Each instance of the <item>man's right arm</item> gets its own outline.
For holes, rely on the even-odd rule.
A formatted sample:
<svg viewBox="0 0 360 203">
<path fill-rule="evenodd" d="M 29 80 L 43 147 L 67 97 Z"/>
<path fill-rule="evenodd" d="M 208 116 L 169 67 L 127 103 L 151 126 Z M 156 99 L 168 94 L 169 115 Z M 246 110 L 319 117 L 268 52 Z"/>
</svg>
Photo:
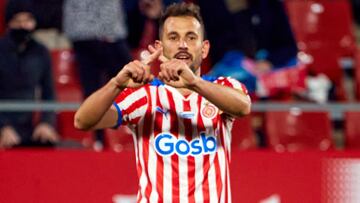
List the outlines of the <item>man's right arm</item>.
<svg viewBox="0 0 360 203">
<path fill-rule="evenodd" d="M 120 92 L 126 88 L 136 88 L 141 86 L 147 83 L 153 76 L 150 75 L 150 71 L 148 66 L 138 61 L 133 61 L 123 67 L 123 69 L 105 85 L 87 98 L 75 114 L 74 123 L 75 128 L 83 130 L 90 130 L 106 128 L 113 127 L 117 125 L 117 120 L 123 118 L 118 118 L 118 113 L 116 108 L 112 106 L 115 99 L 120 93 Z"/>
<path fill-rule="evenodd" d="M 124 66 L 120 72 L 105 85 L 87 98 L 77 111 L 75 115 L 74 122 L 75 128 L 83 130 L 89 130 L 113 127 L 118 124 L 118 119 L 123 119 L 118 117 L 118 111 L 113 105 L 112 107 L 113 102 L 120 92 L 126 88 L 135 88 L 140 87 L 152 80 L 154 76 L 150 72 L 150 68 L 149 64 L 158 58 L 162 50 L 153 50 L 151 55 L 145 61 L 141 62 L 136 60 L 131 62 Z"/>
<path fill-rule="evenodd" d="M 115 126 L 118 118 L 117 114 L 116 109 L 111 108 L 111 106 L 116 97 L 122 90 L 117 86 L 113 78 L 107 84 L 88 97 L 80 107 L 76 113 L 74 120 L 74 124 L 75 128 L 83 130 L 88 130 L 104 128 L 111 127 Z"/>
</svg>

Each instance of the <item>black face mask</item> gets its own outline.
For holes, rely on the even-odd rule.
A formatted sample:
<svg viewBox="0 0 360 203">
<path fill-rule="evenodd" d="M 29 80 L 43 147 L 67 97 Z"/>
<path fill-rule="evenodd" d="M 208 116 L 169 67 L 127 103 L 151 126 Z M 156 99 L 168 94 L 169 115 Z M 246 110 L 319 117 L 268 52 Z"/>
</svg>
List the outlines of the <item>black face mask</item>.
<svg viewBox="0 0 360 203">
<path fill-rule="evenodd" d="M 30 38 L 32 31 L 20 28 L 21 29 L 10 29 L 9 32 L 10 36 L 14 41 L 16 44 L 20 44 L 28 41 L 29 39 L 30 41 Z"/>
</svg>

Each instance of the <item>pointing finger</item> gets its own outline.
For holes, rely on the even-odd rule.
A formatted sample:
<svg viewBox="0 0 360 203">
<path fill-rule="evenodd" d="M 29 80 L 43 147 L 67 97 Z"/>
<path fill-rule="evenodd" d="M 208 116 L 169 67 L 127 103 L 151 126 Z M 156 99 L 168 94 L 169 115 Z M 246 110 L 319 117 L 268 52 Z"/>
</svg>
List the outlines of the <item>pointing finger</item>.
<svg viewBox="0 0 360 203">
<path fill-rule="evenodd" d="M 157 49 L 152 45 L 148 45 L 148 51 L 149 49 L 150 53 L 153 53 L 157 51 Z"/>
<path fill-rule="evenodd" d="M 154 48 L 150 45 L 149 44 L 149 51 L 145 51 L 147 52 L 147 56 L 144 57 L 144 59 L 142 59 L 142 63 L 146 64 L 147 65 L 148 65 L 157 59 L 160 55 L 161 53 L 162 55 L 162 49 L 156 49 Z M 150 50 L 150 54 L 149 52 Z M 150 47 L 151 46 L 151 49 Z"/>
<path fill-rule="evenodd" d="M 148 49 L 152 54 L 155 53 L 160 50 L 161 53 L 157 56 L 158 60 L 162 62 L 163 63 L 168 61 L 170 60 L 166 58 L 163 54 L 163 49 L 161 48 L 155 48 L 154 46 L 150 45 L 149 44 Z"/>
</svg>

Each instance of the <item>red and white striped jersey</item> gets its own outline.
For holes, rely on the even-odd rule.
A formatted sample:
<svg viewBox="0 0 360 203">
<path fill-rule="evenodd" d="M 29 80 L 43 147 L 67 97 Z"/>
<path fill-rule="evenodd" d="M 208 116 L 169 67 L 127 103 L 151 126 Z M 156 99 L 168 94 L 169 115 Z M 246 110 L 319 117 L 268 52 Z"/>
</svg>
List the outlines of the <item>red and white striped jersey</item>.
<svg viewBox="0 0 360 203">
<path fill-rule="evenodd" d="M 123 124 L 127 124 L 133 133 L 135 148 L 137 169 L 139 180 L 138 202 L 222 202 L 231 202 L 231 196 L 229 178 L 231 131 L 233 118 L 227 114 L 221 112 L 217 107 L 195 92 L 185 97 L 175 88 L 163 84 L 158 79 L 149 84 L 137 89 L 126 89 L 119 95 L 114 104 L 117 108 Z M 239 89 L 248 94 L 245 86 L 234 79 L 220 77 L 211 82 Z"/>
</svg>

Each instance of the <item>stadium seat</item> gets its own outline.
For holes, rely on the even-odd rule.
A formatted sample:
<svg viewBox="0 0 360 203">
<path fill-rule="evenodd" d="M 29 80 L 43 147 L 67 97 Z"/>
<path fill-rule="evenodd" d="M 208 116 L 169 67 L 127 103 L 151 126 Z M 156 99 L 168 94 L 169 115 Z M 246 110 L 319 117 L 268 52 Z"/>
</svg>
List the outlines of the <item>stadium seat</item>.
<svg viewBox="0 0 360 203">
<path fill-rule="evenodd" d="M 252 120 L 251 116 L 245 116 L 247 117 L 237 118 L 234 122 L 232 130 L 232 144 L 231 144 L 233 149 L 243 149 L 241 150 L 253 149 L 257 148 L 257 143 L 255 135 L 252 126 Z"/>
<path fill-rule="evenodd" d="M 105 129 L 105 148 L 116 152 L 120 152 L 124 150 L 133 150 L 134 148 L 133 137 L 130 129 L 126 126 L 121 126 L 117 129 Z"/>
<path fill-rule="evenodd" d="M 285 3 L 288 13 L 290 23 L 296 39 L 299 49 L 312 56 L 312 63 L 309 64 L 309 69 L 316 73 L 325 73 L 332 81 L 336 88 L 335 90 L 336 100 L 346 100 L 346 97 L 343 85 L 343 71 L 341 65 L 341 61 L 345 58 L 350 60 L 354 57 L 356 46 L 352 20 L 352 11 L 349 1 L 345 0 L 338 0 L 334 1 L 324 0 L 311 0 L 307 1 L 299 0 L 286 0 Z"/>
<path fill-rule="evenodd" d="M 68 49 L 61 50 L 53 50 L 51 53 L 53 67 L 53 71 L 55 83 L 55 88 L 57 95 L 57 100 L 63 102 L 77 102 L 82 101 L 82 91 L 81 86 L 77 72 L 75 59 L 73 51 Z"/>
<path fill-rule="evenodd" d="M 357 51 L 355 61 L 355 72 L 354 70 L 355 75 L 354 80 L 355 78 L 355 92 L 356 98 L 359 102 L 360 100 L 360 47 Z"/>
<path fill-rule="evenodd" d="M 73 51 L 69 49 L 62 49 L 60 50 L 55 50 L 51 51 L 52 62 L 53 66 L 53 70 L 55 85 L 55 89 L 57 97 L 58 102 L 82 102 L 82 92 L 76 67 L 76 63 Z M 72 141 L 80 143 L 83 147 L 87 148 L 91 148 L 94 142 L 93 132 L 86 132 L 74 129 L 74 111 L 64 111 L 58 113 L 57 118 L 57 124 L 58 130 L 63 140 L 67 142 Z"/>
<path fill-rule="evenodd" d="M 359 123 L 360 119 L 360 111 L 349 111 L 345 112 L 344 126 L 345 142 L 345 149 L 360 149 L 360 127 Z"/>
<path fill-rule="evenodd" d="M 299 109 L 295 108 L 288 111 L 269 111 L 265 113 L 265 134 L 269 148 L 279 152 L 288 151 L 311 150 L 320 150 L 324 151 L 333 148 L 332 136 L 332 127 L 328 113 L 324 111 L 310 112 L 304 112 Z"/>
<path fill-rule="evenodd" d="M 316 50 L 308 50 L 308 54 L 312 55 L 313 60 L 311 64 L 308 64 L 308 71 L 318 74 L 319 73 L 324 73 L 331 81 L 335 87 L 335 96 L 337 100 L 342 101 L 347 100 L 347 97 L 345 93 L 344 80 L 344 71 L 340 64 L 340 60 L 341 56 L 330 47 L 323 46 L 320 46 L 320 48 Z"/>
<path fill-rule="evenodd" d="M 73 111 L 62 111 L 64 112 L 59 113 L 57 117 L 57 125 L 59 134 L 60 134 L 63 141 L 71 141 L 79 143 L 84 147 L 87 148 L 92 148 L 94 141 L 94 139 L 93 132 L 87 132 L 78 130 L 74 128 L 74 116 L 75 112 Z"/>
<path fill-rule="evenodd" d="M 331 44 L 333 48 L 340 52 L 343 55 L 351 55 L 354 53 L 356 46 L 352 20 L 352 12 L 350 2 L 347 0 L 338 0 L 334 1 L 328 0 L 311 0 L 307 1 L 299 0 L 286 0 L 285 3 L 288 13 L 289 19 L 300 49 L 302 50 L 319 48 L 319 45 L 325 43 Z"/>
</svg>

